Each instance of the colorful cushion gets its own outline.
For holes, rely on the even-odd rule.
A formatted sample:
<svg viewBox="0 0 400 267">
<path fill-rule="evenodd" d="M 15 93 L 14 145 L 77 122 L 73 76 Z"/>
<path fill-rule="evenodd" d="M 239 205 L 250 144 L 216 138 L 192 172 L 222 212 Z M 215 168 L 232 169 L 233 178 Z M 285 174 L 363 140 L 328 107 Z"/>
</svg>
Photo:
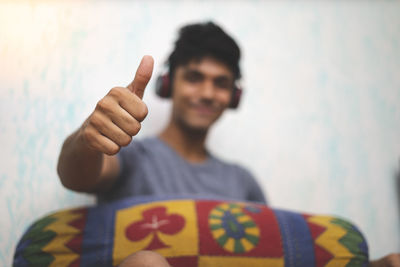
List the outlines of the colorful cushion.
<svg viewBox="0 0 400 267">
<path fill-rule="evenodd" d="M 368 248 L 364 238 L 354 225 L 338 217 L 304 214 L 275 209 L 261 204 L 220 200 L 194 199 L 157 199 L 146 197 L 128 199 L 110 204 L 60 211 L 49 215 L 35 222 L 25 233 L 17 246 L 14 258 L 14 266 L 116 266 L 128 255 L 141 250 L 154 250 L 165 256 L 174 267 L 247 266 L 368 266 Z"/>
</svg>

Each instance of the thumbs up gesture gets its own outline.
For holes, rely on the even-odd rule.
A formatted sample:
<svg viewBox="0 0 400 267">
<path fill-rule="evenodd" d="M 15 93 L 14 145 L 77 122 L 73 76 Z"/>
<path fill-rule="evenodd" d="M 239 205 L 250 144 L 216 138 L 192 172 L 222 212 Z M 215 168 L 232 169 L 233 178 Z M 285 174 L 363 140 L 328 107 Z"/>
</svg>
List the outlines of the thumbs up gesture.
<svg viewBox="0 0 400 267">
<path fill-rule="evenodd" d="M 126 87 L 114 87 L 98 102 L 94 111 L 87 119 L 80 128 L 79 133 L 89 148 L 102 152 L 108 155 L 114 155 L 119 151 L 121 147 L 126 146 L 130 143 L 132 139 L 141 129 L 141 123 L 147 115 L 148 111 L 146 104 L 142 100 L 146 86 L 151 77 L 153 69 L 154 61 L 151 56 L 144 56 L 141 61 L 136 73 L 133 81 Z"/>
</svg>

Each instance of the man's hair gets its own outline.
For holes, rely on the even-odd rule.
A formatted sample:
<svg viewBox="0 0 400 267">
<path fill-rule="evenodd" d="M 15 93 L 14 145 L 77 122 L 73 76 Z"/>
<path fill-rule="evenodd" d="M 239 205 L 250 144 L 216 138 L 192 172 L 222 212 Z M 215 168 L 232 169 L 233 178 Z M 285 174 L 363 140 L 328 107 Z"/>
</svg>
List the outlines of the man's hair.
<svg viewBox="0 0 400 267">
<path fill-rule="evenodd" d="M 185 26 L 180 29 L 178 38 L 175 43 L 175 46 L 167 61 L 169 68 L 170 79 L 173 79 L 176 67 L 188 64 L 191 60 L 200 60 L 206 57 L 211 57 L 227 65 L 234 75 L 235 80 L 240 78 L 241 74 L 239 65 L 240 55 L 240 49 L 237 43 L 226 33 L 218 26 L 212 22 L 208 22 L 206 23 L 191 24 Z"/>
</svg>

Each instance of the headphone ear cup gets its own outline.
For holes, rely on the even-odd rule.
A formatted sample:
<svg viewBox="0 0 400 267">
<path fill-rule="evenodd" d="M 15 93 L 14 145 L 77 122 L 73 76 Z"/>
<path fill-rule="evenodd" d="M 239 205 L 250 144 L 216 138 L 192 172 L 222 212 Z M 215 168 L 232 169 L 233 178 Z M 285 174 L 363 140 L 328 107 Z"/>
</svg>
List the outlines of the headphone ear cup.
<svg viewBox="0 0 400 267">
<path fill-rule="evenodd" d="M 232 96 L 229 108 L 236 109 L 239 105 L 241 97 L 243 90 L 239 86 L 235 85 L 234 90 L 233 88 Z"/>
<path fill-rule="evenodd" d="M 165 74 L 158 76 L 156 83 L 156 93 L 159 97 L 163 98 L 167 98 L 171 97 L 172 92 L 171 91 L 170 82 L 169 73 L 165 73 Z"/>
</svg>

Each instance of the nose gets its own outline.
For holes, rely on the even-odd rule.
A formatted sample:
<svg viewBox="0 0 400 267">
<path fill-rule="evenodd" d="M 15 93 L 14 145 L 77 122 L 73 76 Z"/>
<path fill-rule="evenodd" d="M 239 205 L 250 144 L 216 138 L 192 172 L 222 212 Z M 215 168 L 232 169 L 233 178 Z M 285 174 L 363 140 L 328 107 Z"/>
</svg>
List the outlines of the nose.
<svg viewBox="0 0 400 267">
<path fill-rule="evenodd" d="M 209 80 L 205 80 L 202 85 L 201 92 L 201 97 L 204 99 L 211 99 L 213 98 L 215 94 L 215 90 L 213 82 Z"/>
</svg>

